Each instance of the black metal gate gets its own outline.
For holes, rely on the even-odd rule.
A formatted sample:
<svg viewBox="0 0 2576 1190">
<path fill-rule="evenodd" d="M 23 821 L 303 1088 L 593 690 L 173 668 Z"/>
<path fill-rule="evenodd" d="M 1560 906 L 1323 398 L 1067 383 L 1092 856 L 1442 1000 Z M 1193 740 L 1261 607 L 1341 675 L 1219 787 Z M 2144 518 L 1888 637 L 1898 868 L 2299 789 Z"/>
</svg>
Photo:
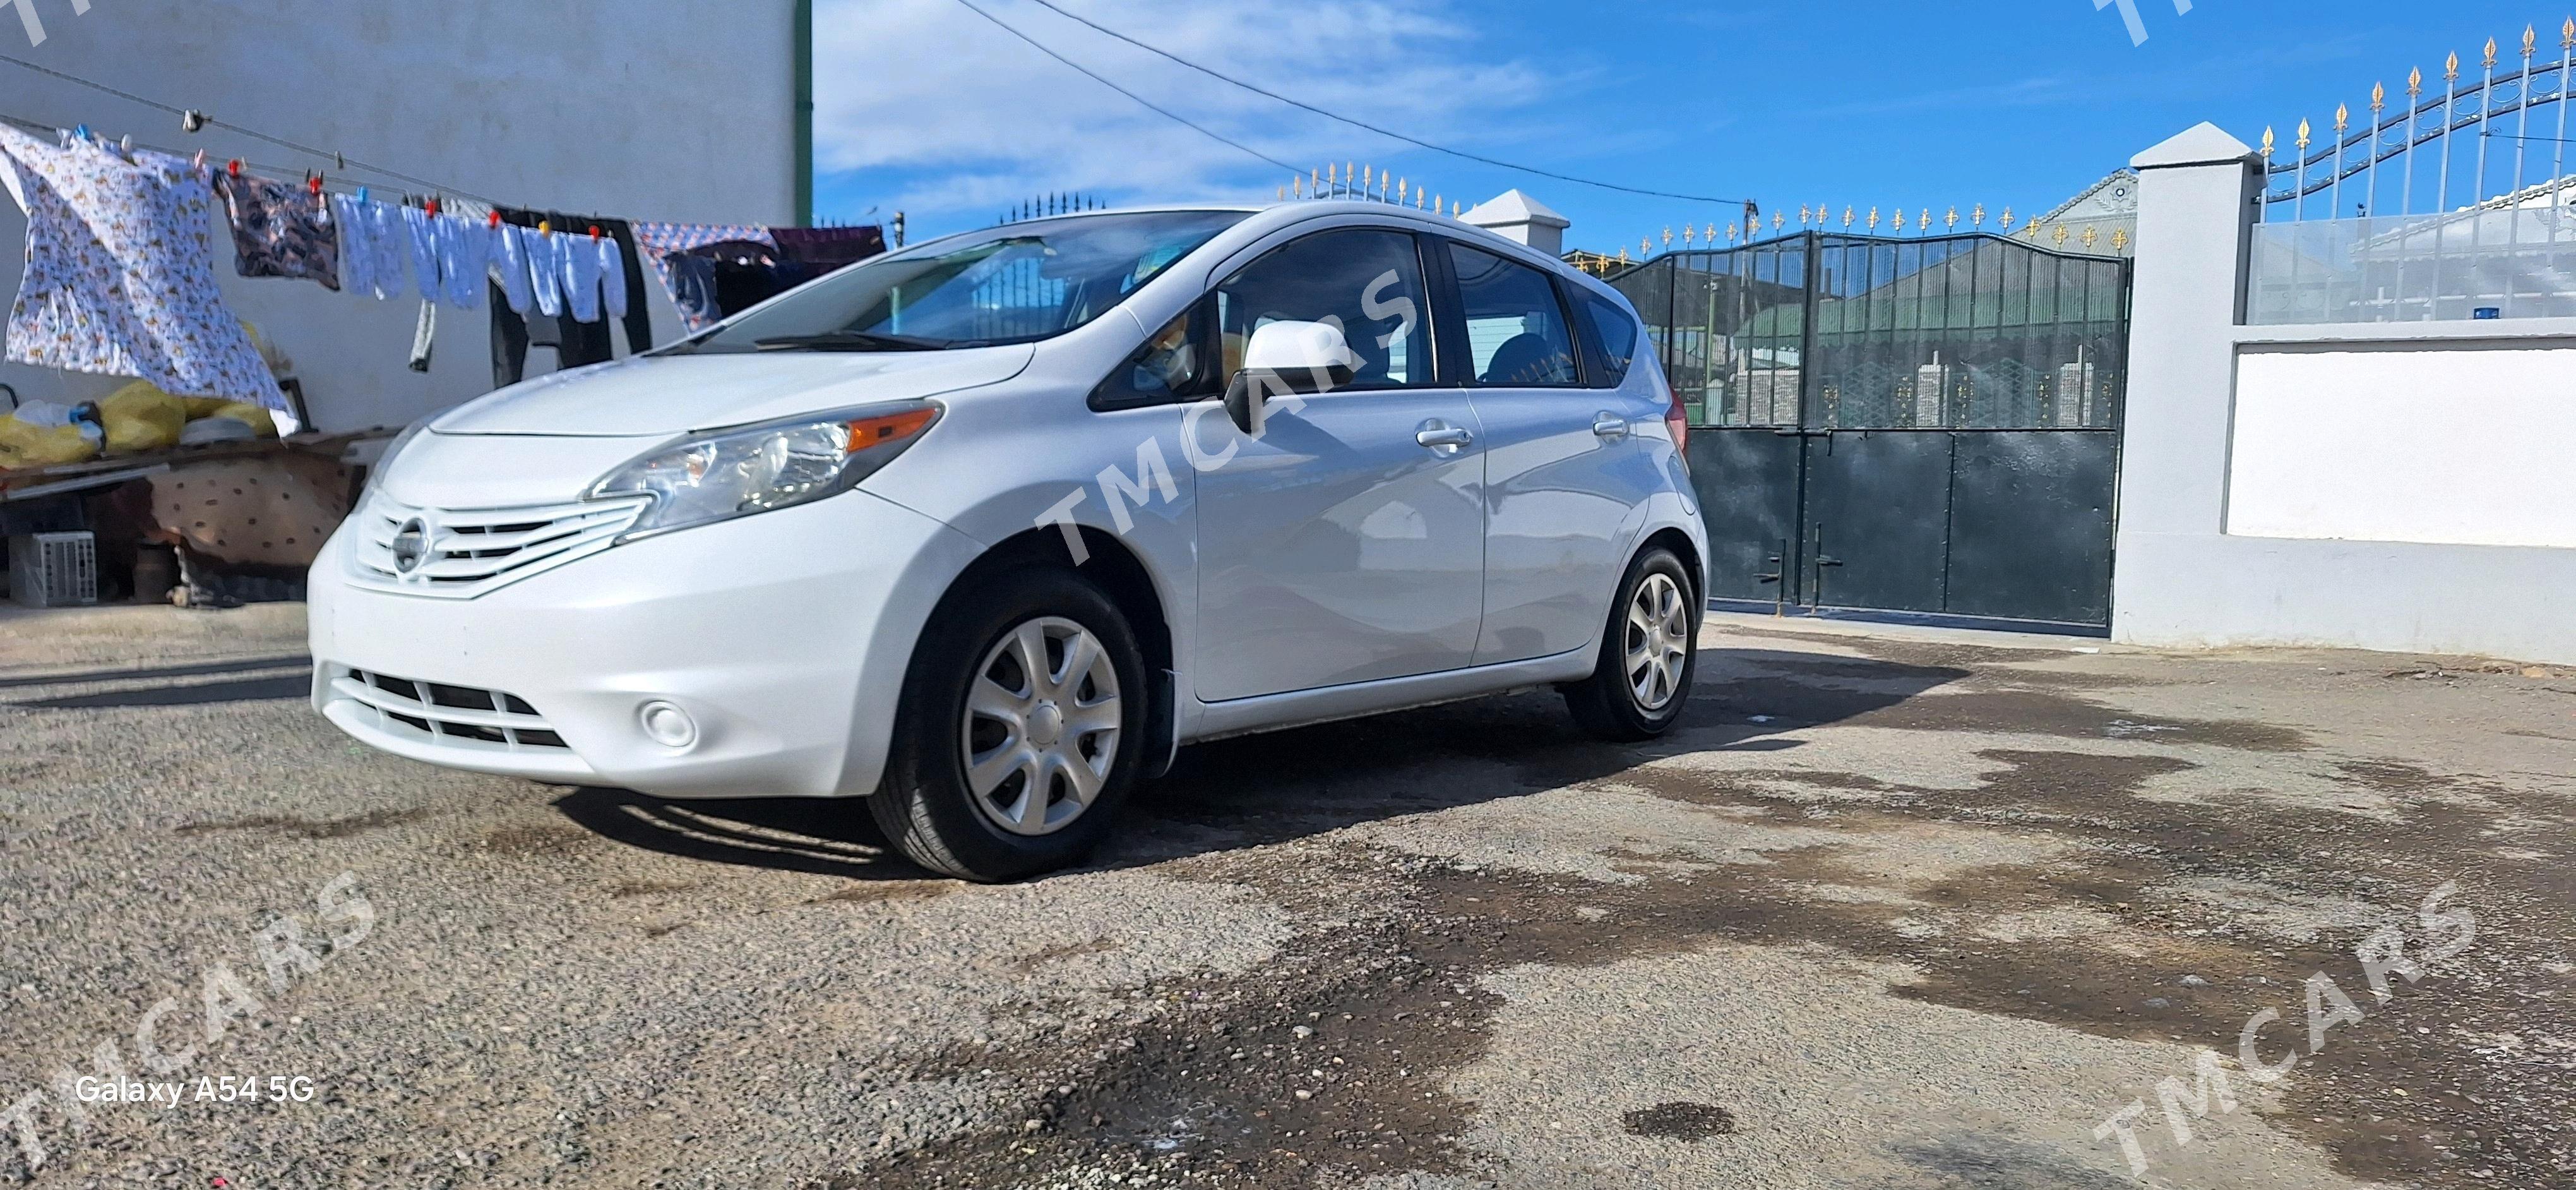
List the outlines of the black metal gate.
<svg viewBox="0 0 2576 1190">
<path fill-rule="evenodd" d="M 2129 262 L 2060 252 L 1984 234 L 1891 239 L 1811 232 L 1731 249 L 1672 253 L 1613 278 L 1651 324 L 1665 368 L 1693 415 L 1689 457 L 1711 534 L 1714 602 L 1826 615 L 1891 613 L 2099 632 L 2109 623 L 2112 534 L 2127 341 Z"/>
</svg>

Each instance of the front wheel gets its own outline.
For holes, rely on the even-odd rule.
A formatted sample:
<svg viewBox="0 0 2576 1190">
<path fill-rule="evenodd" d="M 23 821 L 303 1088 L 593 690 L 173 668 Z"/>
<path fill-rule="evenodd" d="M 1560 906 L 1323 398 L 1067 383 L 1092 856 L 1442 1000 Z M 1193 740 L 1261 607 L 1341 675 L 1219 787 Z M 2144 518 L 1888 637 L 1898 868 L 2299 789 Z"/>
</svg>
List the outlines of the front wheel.
<svg viewBox="0 0 2576 1190">
<path fill-rule="evenodd" d="M 1112 828 L 1139 766 L 1149 698 L 1140 650 L 1124 617 L 1101 591 L 1076 575 L 1056 570 L 1031 570 L 1001 574 L 986 589 L 966 592 L 927 625 L 907 682 L 885 783 L 866 800 L 886 836 L 923 867 L 985 883 L 1015 879 L 1075 864 Z"/>
<path fill-rule="evenodd" d="M 1623 578 L 1607 624 L 1594 674 L 1587 679 L 1561 687 L 1572 715 L 1586 732 L 1608 741 L 1635 742 L 1662 736 L 1677 722 L 1689 694 L 1695 668 L 1697 615 L 1688 570 L 1671 550 L 1658 546 L 1640 553 Z"/>
</svg>

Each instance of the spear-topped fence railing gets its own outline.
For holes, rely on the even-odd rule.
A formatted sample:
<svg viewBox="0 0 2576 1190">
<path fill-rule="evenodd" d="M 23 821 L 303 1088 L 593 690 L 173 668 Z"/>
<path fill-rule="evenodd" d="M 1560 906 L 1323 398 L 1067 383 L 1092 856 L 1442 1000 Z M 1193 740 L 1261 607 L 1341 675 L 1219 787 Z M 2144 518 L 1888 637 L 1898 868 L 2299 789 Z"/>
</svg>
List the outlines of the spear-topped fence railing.
<svg viewBox="0 0 2576 1190">
<path fill-rule="evenodd" d="M 2576 65 L 2576 16 L 2562 25 L 2556 57 L 2542 56 L 2536 27 L 2527 27 L 2520 40 L 2518 62 L 2500 71 L 2500 45 L 2492 38 L 2483 46 L 2480 75 L 2465 78 L 2458 53 L 2447 56 L 2436 92 L 2420 67 L 2411 70 L 2393 111 L 2386 82 L 2374 83 L 2365 118 L 2357 123 L 2348 103 L 2336 107 L 2328 134 L 2320 139 L 2311 119 L 2300 120 L 2289 154 L 2282 154 L 2277 131 L 2267 127 L 2261 145 L 2266 164 L 2265 216 L 2267 221 L 2395 215 L 2450 211 L 2455 190 L 2468 204 L 2523 191 L 2543 157 L 2549 164 L 2545 182 L 2565 177 L 2569 144 L 2566 82 Z M 2458 145 L 2459 133 L 2475 132 L 2473 148 Z M 2326 197 L 2322 213 L 2312 210 L 2319 195 Z M 2382 199 L 2393 182 L 2394 203 Z M 2542 125 L 2535 131 L 2534 112 L 2542 112 Z M 2510 178 L 2498 177 L 2509 160 Z M 2500 150 L 2497 141 L 2509 142 L 2510 152 Z"/>
<path fill-rule="evenodd" d="M 2437 79 L 2411 68 L 2398 95 L 2376 82 L 2358 119 L 2349 103 L 2338 105 L 2324 134 L 2303 118 L 2286 148 L 2275 128 L 2263 132 L 2264 185 L 2248 283 L 2247 318 L 2260 325 L 2576 316 L 2576 178 L 2571 178 L 2570 81 L 2576 78 L 2576 16 L 2561 25 L 2555 55 L 2546 52 L 2536 26 L 2525 28 L 2511 54 L 2491 38 L 2470 68 L 2456 52 L 2445 56 Z"/>
</svg>

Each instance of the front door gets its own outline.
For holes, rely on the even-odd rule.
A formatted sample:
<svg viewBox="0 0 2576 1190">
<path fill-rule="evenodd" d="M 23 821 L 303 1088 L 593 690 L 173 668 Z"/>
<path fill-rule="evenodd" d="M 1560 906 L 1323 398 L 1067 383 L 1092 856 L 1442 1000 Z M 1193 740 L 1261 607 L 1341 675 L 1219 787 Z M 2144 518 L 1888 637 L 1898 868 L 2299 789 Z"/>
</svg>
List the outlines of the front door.
<svg viewBox="0 0 2576 1190">
<path fill-rule="evenodd" d="M 1212 702 L 1444 671 L 1471 664 L 1481 623 L 1484 539 L 1482 429 L 1464 391 L 1431 389 L 1428 310 L 1415 237 L 1402 231 L 1350 228 L 1311 234 L 1264 255 L 1218 285 L 1218 316 L 1228 380 L 1253 329 L 1269 321 L 1336 321 L 1357 357 L 1352 384 L 1333 393 L 1273 400 L 1257 440 L 1224 430 L 1222 418 L 1201 419 L 1204 458 L 1234 451 L 1198 476 L 1199 583 L 1196 682 L 1199 698 Z"/>
</svg>

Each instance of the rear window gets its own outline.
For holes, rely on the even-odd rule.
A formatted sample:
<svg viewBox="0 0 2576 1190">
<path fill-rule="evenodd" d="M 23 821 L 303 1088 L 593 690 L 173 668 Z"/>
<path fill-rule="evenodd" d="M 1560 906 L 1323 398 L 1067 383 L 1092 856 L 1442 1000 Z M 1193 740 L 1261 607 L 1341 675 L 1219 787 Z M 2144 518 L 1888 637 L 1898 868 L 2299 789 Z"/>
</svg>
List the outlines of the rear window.
<svg viewBox="0 0 2576 1190">
<path fill-rule="evenodd" d="M 1615 388 L 1622 384 L 1632 364 L 1639 336 L 1637 322 L 1614 302 L 1589 292 L 1579 292 L 1580 302 L 1591 335 L 1596 365 L 1594 379 L 1597 387 Z"/>
</svg>

